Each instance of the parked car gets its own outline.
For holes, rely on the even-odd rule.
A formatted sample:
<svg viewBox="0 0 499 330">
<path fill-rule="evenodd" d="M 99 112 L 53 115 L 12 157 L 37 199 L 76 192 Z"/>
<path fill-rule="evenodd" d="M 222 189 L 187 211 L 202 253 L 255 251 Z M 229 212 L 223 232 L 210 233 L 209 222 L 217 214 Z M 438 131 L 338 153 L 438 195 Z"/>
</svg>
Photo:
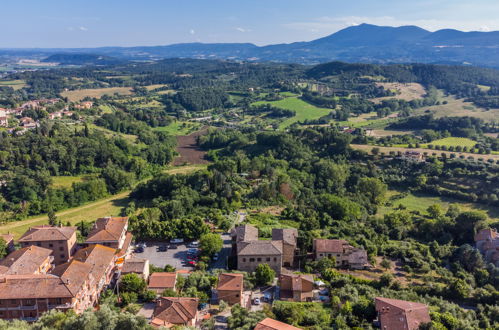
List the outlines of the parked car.
<svg viewBox="0 0 499 330">
<path fill-rule="evenodd" d="M 178 248 L 176 244 L 170 244 L 169 247 L 169 249 L 177 249 Z"/>
<path fill-rule="evenodd" d="M 196 254 L 197 256 L 198 252 L 198 249 L 192 248 L 190 249 L 188 249 L 187 253 L 190 254 Z"/>
<path fill-rule="evenodd" d="M 142 253 L 144 252 L 144 248 L 141 246 L 139 246 L 135 248 L 134 252 L 137 253 Z"/>
<path fill-rule="evenodd" d="M 260 298 L 254 298 L 253 303 L 255 305 L 260 305 L 261 303 Z"/>
<path fill-rule="evenodd" d="M 188 262 L 187 264 L 192 266 L 196 266 L 197 264 L 197 262 L 195 261 L 191 261 L 193 260 L 189 261 Z"/>
<path fill-rule="evenodd" d="M 217 253 L 215 253 L 212 259 L 213 261 L 217 261 L 219 258 L 219 254 Z"/>
<path fill-rule="evenodd" d="M 166 252 L 168 249 L 169 248 L 165 245 L 161 245 L 158 247 L 158 251 L 161 252 Z"/>
<path fill-rule="evenodd" d="M 176 244 L 180 244 L 184 243 L 184 239 L 178 238 L 174 238 L 176 239 L 172 239 L 171 238 L 170 243 Z"/>
<path fill-rule="evenodd" d="M 199 247 L 199 242 L 197 241 L 193 241 L 195 242 L 191 242 L 188 246 L 190 248 L 195 248 Z"/>
</svg>

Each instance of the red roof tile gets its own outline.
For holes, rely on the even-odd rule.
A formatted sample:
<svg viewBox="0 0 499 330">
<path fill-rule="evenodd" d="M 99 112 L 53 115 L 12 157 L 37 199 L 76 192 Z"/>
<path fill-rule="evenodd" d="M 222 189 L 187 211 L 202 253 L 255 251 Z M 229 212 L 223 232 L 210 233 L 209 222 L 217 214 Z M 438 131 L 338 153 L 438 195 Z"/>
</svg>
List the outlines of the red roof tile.
<svg viewBox="0 0 499 330">
<path fill-rule="evenodd" d="M 255 330 L 301 330 L 301 329 L 285 323 L 269 318 L 265 318 L 265 319 L 258 323 L 254 329 Z"/>
</svg>

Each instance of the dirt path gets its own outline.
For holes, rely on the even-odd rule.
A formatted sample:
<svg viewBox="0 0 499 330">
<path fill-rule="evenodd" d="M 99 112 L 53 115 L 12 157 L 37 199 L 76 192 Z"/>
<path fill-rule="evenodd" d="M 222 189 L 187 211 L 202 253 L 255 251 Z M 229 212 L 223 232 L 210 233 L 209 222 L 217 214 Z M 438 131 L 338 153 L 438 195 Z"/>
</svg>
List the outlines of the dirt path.
<svg viewBox="0 0 499 330">
<path fill-rule="evenodd" d="M 177 136 L 177 151 L 180 155 L 174 161 L 173 165 L 177 166 L 187 164 L 207 164 L 210 162 L 205 159 L 206 152 L 198 148 L 197 143 L 197 137 L 206 134 L 208 129 L 209 128 L 205 127 L 200 130 L 185 136 Z"/>
<path fill-rule="evenodd" d="M 452 152 L 448 151 L 436 150 L 421 148 L 414 148 L 392 147 L 385 147 L 381 146 L 365 145 L 351 144 L 352 148 L 365 151 L 370 153 L 373 148 L 378 148 L 380 152 L 387 154 L 391 151 L 397 152 L 399 151 L 403 152 L 410 151 L 414 151 L 422 153 L 426 152 L 429 156 L 435 153 L 440 156 L 443 153 L 450 157 L 450 154 L 455 154 L 457 158 L 462 155 L 466 158 L 470 156 L 476 160 L 480 158 L 484 159 L 486 162 L 489 158 L 497 161 L 499 160 L 499 155 L 495 155 L 489 154 L 490 155 L 482 154 L 477 154 L 462 152 Z"/>
</svg>

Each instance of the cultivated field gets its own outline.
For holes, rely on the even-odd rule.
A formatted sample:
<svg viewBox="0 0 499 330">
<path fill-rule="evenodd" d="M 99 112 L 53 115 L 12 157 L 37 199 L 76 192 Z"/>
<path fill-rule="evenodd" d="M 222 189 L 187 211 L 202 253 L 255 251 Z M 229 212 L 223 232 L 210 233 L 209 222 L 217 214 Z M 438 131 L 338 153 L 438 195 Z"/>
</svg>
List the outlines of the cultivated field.
<svg viewBox="0 0 499 330">
<path fill-rule="evenodd" d="M 282 129 L 287 127 L 296 122 L 301 122 L 299 121 L 318 119 L 328 114 L 332 111 L 331 109 L 321 108 L 317 107 L 302 100 L 296 97 L 290 97 L 277 101 L 261 101 L 253 103 L 253 105 L 267 104 L 284 109 L 295 111 L 296 115 L 294 117 L 287 119 L 280 124 L 279 128 Z"/>
<path fill-rule="evenodd" d="M 387 147 L 381 146 L 365 145 L 351 144 L 351 147 L 358 150 L 362 150 L 371 153 L 373 148 L 378 148 L 380 152 L 387 154 L 391 151 L 398 152 L 415 151 L 423 153 L 425 152 L 429 155 L 436 153 L 437 155 L 446 154 L 449 158 L 451 154 L 455 154 L 457 158 L 462 155 L 467 158 L 471 156 L 477 161 L 480 157 L 485 161 L 492 159 L 495 161 L 499 161 L 499 155 L 489 154 L 490 155 L 481 154 L 477 154 L 462 152 L 453 152 L 438 150 L 433 150 L 422 148 L 416 148 L 394 147 Z"/>
<path fill-rule="evenodd" d="M 447 146 L 447 147 L 451 146 L 456 147 L 458 146 L 471 148 L 475 146 L 476 145 L 476 141 L 474 141 L 468 138 L 452 137 L 446 137 L 448 138 L 438 139 L 440 140 L 435 140 L 430 143 L 423 145 L 423 147 L 427 147 L 428 145 L 429 144 L 441 146 Z"/>
<path fill-rule="evenodd" d="M 61 93 L 61 96 L 66 97 L 72 102 L 80 101 L 86 97 L 95 98 L 100 98 L 105 95 L 113 96 L 114 94 L 125 95 L 132 95 L 131 87 L 109 87 L 111 88 L 89 89 L 85 89 L 69 91 L 65 91 Z"/>
<path fill-rule="evenodd" d="M 175 166 L 187 164 L 207 164 L 210 162 L 205 159 L 206 152 L 198 148 L 196 141 L 197 137 L 206 134 L 207 128 L 203 129 L 195 132 L 185 136 L 177 136 L 177 151 L 179 155 L 174 161 L 173 163 Z"/>
<path fill-rule="evenodd" d="M 52 182 L 52 187 L 57 188 L 71 188 L 73 183 L 82 182 L 86 179 L 82 176 L 53 176 L 52 178 L 51 176 Z"/>
<path fill-rule="evenodd" d="M 181 121 L 176 121 L 167 126 L 155 127 L 153 130 L 166 132 L 171 135 L 187 135 L 200 128 L 201 124 L 193 122 Z"/>
<path fill-rule="evenodd" d="M 370 99 L 375 103 L 379 103 L 383 100 L 392 99 L 400 99 L 404 100 L 409 101 L 422 98 L 426 93 L 425 89 L 421 84 L 415 83 L 408 83 L 386 82 L 379 82 L 375 85 L 384 87 L 385 90 L 391 90 L 398 94 L 394 96 L 383 97 Z"/>
<path fill-rule="evenodd" d="M 27 85 L 24 80 L 7 80 L 3 81 L 0 81 L 0 86 L 5 87 L 10 87 L 14 89 L 14 90 L 18 90 L 23 88 L 27 86 Z"/>
</svg>

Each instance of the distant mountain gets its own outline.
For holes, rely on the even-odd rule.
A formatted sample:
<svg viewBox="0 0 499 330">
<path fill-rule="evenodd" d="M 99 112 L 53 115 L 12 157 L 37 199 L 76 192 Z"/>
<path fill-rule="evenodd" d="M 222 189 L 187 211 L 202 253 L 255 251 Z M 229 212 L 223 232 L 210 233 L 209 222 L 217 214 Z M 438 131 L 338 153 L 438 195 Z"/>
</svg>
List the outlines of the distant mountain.
<svg viewBox="0 0 499 330">
<path fill-rule="evenodd" d="M 130 60 L 146 60 L 168 58 L 191 58 L 208 59 L 212 58 L 257 61 L 269 61 L 311 64 L 323 63 L 335 60 L 350 62 L 375 63 L 414 63 L 467 64 L 499 68 L 499 32 L 465 32 L 448 29 L 431 32 L 415 26 L 390 27 L 362 24 L 344 29 L 333 34 L 313 41 L 271 45 L 261 47 L 247 43 L 206 44 L 200 43 L 192 43 L 145 47 L 109 47 L 86 49 L 66 49 L 62 50 L 32 49 L 33 54 L 77 53 L 96 54 Z M 26 54 L 31 50 L 0 50 L 0 54 Z"/>
<path fill-rule="evenodd" d="M 41 62 L 54 63 L 58 63 L 64 65 L 112 65 L 122 63 L 125 61 L 114 57 L 92 54 L 77 54 L 63 53 L 61 54 L 57 54 L 51 55 L 41 61 Z"/>
</svg>

